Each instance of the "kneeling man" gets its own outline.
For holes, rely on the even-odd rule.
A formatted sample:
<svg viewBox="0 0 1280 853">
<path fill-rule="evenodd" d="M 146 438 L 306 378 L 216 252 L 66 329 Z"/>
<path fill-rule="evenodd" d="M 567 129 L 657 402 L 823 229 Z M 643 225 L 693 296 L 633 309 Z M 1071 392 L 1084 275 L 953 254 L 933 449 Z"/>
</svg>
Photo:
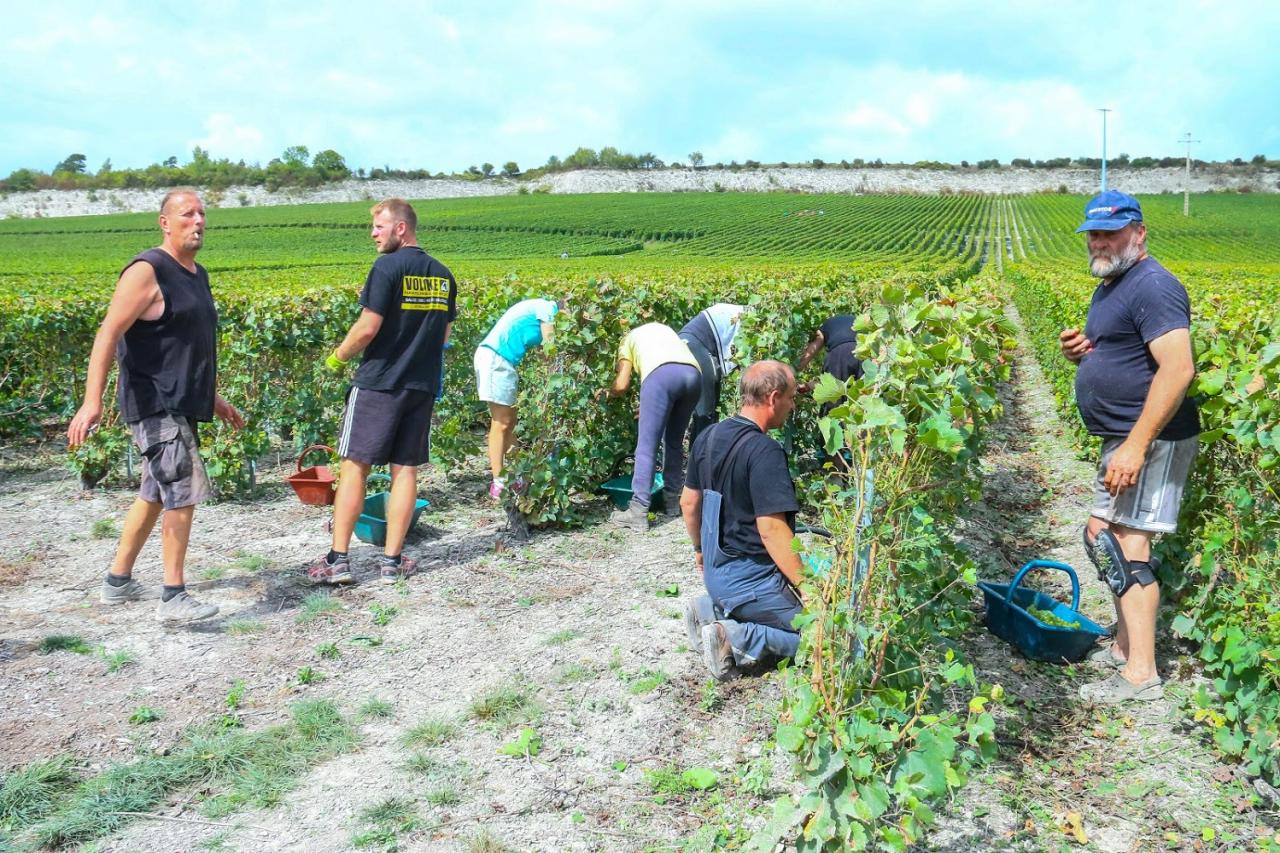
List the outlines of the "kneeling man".
<svg viewBox="0 0 1280 853">
<path fill-rule="evenodd" d="M 741 378 L 741 411 L 701 433 L 693 446 L 680 505 L 708 594 L 687 603 L 685 618 L 691 648 L 700 648 L 712 675 L 720 681 L 737 676 L 739 667 L 750 666 L 766 658 L 794 657 L 800 637 L 791 620 L 803 609 L 797 591 L 801 576 L 801 559 L 791 546 L 798 503 L 783 448 L 766 431 L 781 427 L 794 407 L 797 387 L 793 369 L 777 361 L 762 361 L 751 366 Z"/>
</svg>

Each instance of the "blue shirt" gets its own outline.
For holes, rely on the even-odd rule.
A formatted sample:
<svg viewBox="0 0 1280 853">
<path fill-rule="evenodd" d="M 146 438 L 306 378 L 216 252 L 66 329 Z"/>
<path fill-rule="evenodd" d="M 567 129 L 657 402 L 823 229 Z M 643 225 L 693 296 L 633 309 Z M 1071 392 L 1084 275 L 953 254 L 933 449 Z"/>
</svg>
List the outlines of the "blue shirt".
<svg viewBox="0 0 1280 853">
<path fill-rule="evenodd" d="M 548 299 L 534 298 L 516 303 L 507 310 L 481 342 L 480 346 L 488 347 L 513 365 L 518 365 L 529 349 L 542 343 L 542 323 L 551 323 L 558 310 L 556 303 Z"/>
</svg>

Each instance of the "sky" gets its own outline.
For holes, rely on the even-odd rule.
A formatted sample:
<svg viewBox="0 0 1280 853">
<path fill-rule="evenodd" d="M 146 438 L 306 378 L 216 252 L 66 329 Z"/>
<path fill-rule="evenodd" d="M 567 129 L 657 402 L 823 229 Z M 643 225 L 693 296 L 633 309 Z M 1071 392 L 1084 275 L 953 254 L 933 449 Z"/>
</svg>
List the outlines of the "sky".
<svg viewBox="0 0 1280 853">
<path fill-rule="evenodd" d="M 70 153 L 84 153 L 93 172 L 108 158 L 116 168 L 144 166 L 174 156 L 185 163 L 196 145 L 216 157 L 264 164 L 292 144 L 339 151 L 351 168 L 387 166 L 453 172 L 486 162 L 531 168 L 583 146 L 653 154 L 670 163 L 700 151 L 708 162 L 882 159 L 901 162 L 1100 156 L 1103 107 L 1107 107 L 1107 154 L 1179 156 L 1187 131 L 1198 141 L 1192 155 L 1210 161 L 1280 152 L 1280 2 L 1071 3 L 781 2 L 670 0 L 348 3 L 211 0 L 193 4 L 73 0 L 69 2 L 8 4 L 0 15 L 0 177 L 21 166 L 48 171 Z"/>
</svg>

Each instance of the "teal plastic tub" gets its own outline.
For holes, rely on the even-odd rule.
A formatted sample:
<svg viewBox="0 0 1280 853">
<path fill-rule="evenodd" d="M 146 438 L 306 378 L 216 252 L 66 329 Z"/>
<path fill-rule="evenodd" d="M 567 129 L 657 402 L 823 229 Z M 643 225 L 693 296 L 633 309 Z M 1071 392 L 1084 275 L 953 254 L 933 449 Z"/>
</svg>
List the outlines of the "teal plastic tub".
<svg viewBox="0 0 1280 853">
<path fill-rule="evenodd" d="M 632 496 L 632 478 L 629 474 L 611 479 L 599 487 L 597 493 L 609 496 L 617 509 L 624 510 L 628 507 Z M 664 507 L 664 481 L 661 473 L 655 473 L 651 494 L 650 510 L 655 511 L 662 511 Z"/>
<path fill-rule="evenodd" d="M 1107 635 L 1107 630 L 1079 612 L 1080 586 L 1075 571 L 1068 564 L 1043 560 L 1033 560 L 1024 565 L 1008 585 L 982 581 L 978 585 L 985 597 L 987 627 L 994 634 L 1012 645 L 1030 659 L 1053 662 L 1079 661 L 1099 639 Z M 1072 585 L 1072 602 L 1069 606 L 1042 592 L 1019 586 L 1027 573 L 1036 569 L 1051 569 L 1066 572 Z M 1047 624 L 1029 612 L 1031 607 L 1049 612 L 1063 621 L 1078 623 L 1079 627 L 1071 628 Z"/>
<path fill-rule="evenodd" d="M 362 541 L 379 546 L 385 545 L 387 530 L 386 510 L 389 493 L 384 491 L 366 495 L 361 513 L 354 528 L 355 536 Z M 416 499 L 409 525 L 409 530 L 415 526 L 423 510 L 430 506 L 426 499 Z M 390 481 L 388 476 L 376 473 L 369 478 Z"/>
</svg>

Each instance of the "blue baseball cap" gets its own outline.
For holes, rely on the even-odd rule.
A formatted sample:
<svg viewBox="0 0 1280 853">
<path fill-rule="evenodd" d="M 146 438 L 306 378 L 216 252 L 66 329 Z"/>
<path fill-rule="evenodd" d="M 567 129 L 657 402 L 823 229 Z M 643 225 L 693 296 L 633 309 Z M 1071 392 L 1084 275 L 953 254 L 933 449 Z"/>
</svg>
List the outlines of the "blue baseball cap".
<svg viewBox="0 0 1280 853">
<path fill-rule="evenodd" d="M 1076 233 L 1095 230 L 1104 231 L 1117 231 L 1134 222 L 1143 222 L 1143 216 L 1139 202 L 1135 197 L 1116 190 L 1107 190 L 1094 197 L 1085 205 L 1085 223 L 1076 229 Z"/>
</svg>

